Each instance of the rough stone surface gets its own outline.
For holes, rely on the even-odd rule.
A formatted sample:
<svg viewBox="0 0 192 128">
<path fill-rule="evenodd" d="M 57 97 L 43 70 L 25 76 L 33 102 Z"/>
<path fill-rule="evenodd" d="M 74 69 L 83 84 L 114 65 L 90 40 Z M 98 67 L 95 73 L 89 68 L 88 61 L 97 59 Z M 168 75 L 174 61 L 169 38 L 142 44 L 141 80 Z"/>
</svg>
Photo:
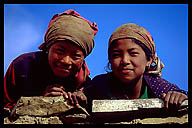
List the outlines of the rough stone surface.
<svg viewBox="0 0 192 128">
<path fill-rule="evenodd" d="M 164 107 L 164 101 L 158 98 L 152 98 L 150 99 L 142 99 L 126 100 L 93 100 L 92 105 L 92 111 L 93 113 L 100 112 L 113 112 L 130 111 L 142 109 L 160 109 Z M 181 107 L 187 107 L 188 105 L 188 100 L 185 100 L 181 105 Z"/>
<path fill-rule="evenodd" d="M 98 122 L 96 123 L 111 122 L 115 123 L 122 122 L 128 122 L 141 123 L 140 119 L 141 120 L 148 123 L 151 121 L 155 121 L 157 123 L 155 119 L 159 118 L 158 119 L 160 123 L 161 122 L 168 120 L 165 118 L 172 117 L 169 119 L 172 119 L 176 121 L 181 119 L 182 121 L 180 122 L 187 122 L 187 120 L 182 120 L 186 118 L 180 118 L 180 117 L 188 113 L 188 100 L 184 101 L 181 106 L 181 107 L 178 112 L 172 113 L 174 112 L 167 112 L 164 107 L 164 103 L 161 99 L 155 98 L 151 99 L 145 99 L 125 100 L 94 100 L 92 104 L 92 114 L 91 121 Z M 147 120 L 142 120 L 145 119 Z"/>
<path fill-rule="evenodd" d="M 13 114 L 12 118 L 7 118 L 9 117 L 4 118 L 4 124 L 56 124 L 71 123 L 84 122 L 88 116 L 86 110 L 80 106 L 79 108 L 75 108 L 74 106 L 68 104 L 64 99 L 62 96 L 54 97 L 45 97 L 42 96 L 38 97 L 22 97 L 18 100 L 17 104 L 14 109 L 15 114 Z M 5 112 L 8 113 L 7 109 L 4 109 Z"/>
<path fill-rule="evenodd" d="M 16 109 L 16 114 L 18 115 L 22 115 L 39 116 L 50 116 L 55 114 L 59 114 L 60 113 L 65 112 L 73 108 L 75 108 L 74 107 L 67 104 L 67 101 L 64 101 L 64 98 L 61 96 L 57 96 L 59 97 L 21 97 L 17 104 Z"/>
<path fill-rule="evenodd" d="M 41 117 L 26 116 L 20 116 L 17 120 L 13 122 L 7 121 L 5 122 L 4 120 L 4 124 L 63 124 L 61 120 L 60 121 L 59 117 L 56 116 L 47 118 Z"/>
<path fill-rule="evenodd" d="M 186 114 L 181 117 L 175 117 L 159 118 L 152 118 L 138 119 L 134 119 L 130 121 L 122 122 L 118 122 L 114 123 L 110 122 L 111 123 L 104 123 L 107 124 L 188 124 L 188 114 Z"/>
<path fill-rule="evenodd" d="M 182 103 L 182 106 L 177 115 L 170 115 L 166 113 L 163 109 L 164 104 L 162 100 L 158 99 L 147 99 L 125 100 L 97 100 L 93 101 L 93 113 L 91 113 L 91 116 L 87 113 L 85 109 L 81 107 L 80 108 L 76 108 L 73 106 L 67 104 L 67 100 L 65 102 L 62 96 L 58 97 L 45 97 L 39 96 L 41 97 L 21 97 L 16 106 L 15 109 L 16 116 L 14 118 L 9 118 L 4 116 L 4 124 L 95 124 L 99 123 L 110 124 L 188 124 L 188 100 Z M 7 109 L 3 109 L 7 116 L 9 115 Z"/>
<path fill-rule="evenodd" d="M 60 118 L 62 120 L 63 124 L 74 124 L 87 123 L 88 122 L 87 119 L 87 115 L 85 114 L 74 114 L 72 115 L 61 115 Z"/>
<path fill-rule="evenodd" d="M 127 100 L 93 100 L 92 107 L 92 112 L 113 112 L 128 111 L 139 110 L 141 108 L 162 108 L 164 106 L 163 101 L 157 98 L 153 99 L 143 99 Z"/>
<path fill-rule="evenodd" d="M 140 120 L 140 122 L 138 123 L 145 124 L 188 124 L 188 114 L 186 114 L 180 117 L 174 117 L 160 118 L 147 118 Z"/>
<path fill-rule="evenodd" d="M 5 117 L 4 120 L 4 124 L 11 124 L 11 121 L 7 118 L 9 117 Z"/>
</svg>

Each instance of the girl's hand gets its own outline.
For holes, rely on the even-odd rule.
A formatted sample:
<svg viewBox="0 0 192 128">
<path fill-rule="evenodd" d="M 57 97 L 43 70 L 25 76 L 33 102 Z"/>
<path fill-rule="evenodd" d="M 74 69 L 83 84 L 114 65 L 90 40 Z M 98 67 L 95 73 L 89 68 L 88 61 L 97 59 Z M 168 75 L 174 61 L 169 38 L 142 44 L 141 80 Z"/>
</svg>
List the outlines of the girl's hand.
<svg viewBox="0 0 192 128">
<path fill-rule="evenodd" d="M 80 104 L 83 106 L 87 104 L 87 99 L 83 92 L 79 90 L 80 91 L 76 91 L 72 93 L 70 92 L 65 92 L 65 88 L 63 86 L 57 85 L 50 85 L 52 86 L 48 86 L 45 91 L 44 94 L 44 96 L 62 96 L 66 99 L 68 99 L 70 103 L 68 104 L 75 105 L 77 108 L 79 105 Z"/>
<path fill-rule="evenodd" d="M 71 104 L 77 106 L 75 107 L 79 107 L 79 105 L 84 106 L 87 104 L 87 98 L 81 90 L 77 90 L 79 91 L 72 92 L 74 93 L 68 92 L 69 100 Z"/>
<path fill-rule="evenodd" d="M 65 100 L 66 99 L 68 98 L 68 94 L 64 91 L 66 89 L 62 86 L 57 84 L 55 85 L 48 86 L 44 92 L 44 96 L 64 96 Z"/>
<path fill-rule="evenodd" d="M 179 108 L 181 104 L 184 100 L 188 99 L 188 96 L 180 92 L 173 91 L 169 91 L 167 94 L 163 93 L 162 94 L 161 96 L 164 101 L 164 104 L 166 109 L 171 111 L 174 112 L 172 111 L 177 111 Z"/>
</svg>

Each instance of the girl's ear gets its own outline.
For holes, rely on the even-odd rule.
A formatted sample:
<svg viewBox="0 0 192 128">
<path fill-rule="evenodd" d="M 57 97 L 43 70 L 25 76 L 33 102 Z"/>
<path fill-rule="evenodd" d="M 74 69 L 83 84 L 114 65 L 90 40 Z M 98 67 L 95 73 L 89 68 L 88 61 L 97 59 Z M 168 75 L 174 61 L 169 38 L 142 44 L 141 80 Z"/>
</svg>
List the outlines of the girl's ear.
<svg viewBox="0 0 192 128">
<path fill-rule="evenodd" d="M 148 60 L 145 68 L 145 72 L 149 72 L 148 71 L 152 63 L 152 59 L 150 57 L 150 60 Z"/>
<path fill-rule="evenodd" d="M 150 66 L 152 63 L 152 58 L 149 58 L 151 59 L 147 62 L 146 66 L 150 67 Z"/>
</svg>

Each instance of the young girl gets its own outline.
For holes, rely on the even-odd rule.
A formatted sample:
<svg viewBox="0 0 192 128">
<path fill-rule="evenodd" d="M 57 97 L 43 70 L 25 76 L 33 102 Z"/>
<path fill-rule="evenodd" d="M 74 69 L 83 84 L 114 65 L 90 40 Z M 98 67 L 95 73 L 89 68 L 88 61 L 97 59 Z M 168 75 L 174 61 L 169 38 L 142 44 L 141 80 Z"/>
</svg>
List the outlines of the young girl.
<svg viewBox="0 0 192 128">
<path fill-rule="evenodd" d="M 64 96 L 64 98 L 68 98 L 73 91 L 82 90 L 86 82 L 90 80 L 89 75 L 90 73 L 86 64 L 84 60 L 86 56 L 90 54 L 94 46 L 94 36 L 98 31 L 96 23 L 92 23 L 82 17 L 76 12 L 73 10 L 68 10 L 62 13 L 54 15 L 49 24 L 44 39 L 45 42 L 39 46 L 40 51 L 28 53 L 22 55 L 13 60 L 8 69 L 5 75 L 4 80 L 4 108 L 7 108 L 11 110 L 21 96 Z"/>
<path fill-rule="evenodd" d="M 111 36 L 109 40 L 108 47 L 108 51 L 109 67 L 111 67 L 111 71 L 106 74 L 102 74 L 95 77 L 88 85 L 89 86 L 85 88 L 84 93 L 88 101 L 88 107 L 91 108 L 92 100 L 97 99 L 136 99 L 141 98 L 139 99 L 150 98 L 162 98 L 165 102 L 165 107 L 172 109 L 177 109 L 184 100 L 188 98 L 186 91 L 181 90 L 174 84 L 170 83 L 164 79 L 161 78 L 161 71 L 164 66 L 160 60 L 157 56 L 155 49 L 155 44 L 153 39 L 149 32 L 140 26 L 132 23 L 128 23 L 121 26 L 116 29 Z"/>
</svg>

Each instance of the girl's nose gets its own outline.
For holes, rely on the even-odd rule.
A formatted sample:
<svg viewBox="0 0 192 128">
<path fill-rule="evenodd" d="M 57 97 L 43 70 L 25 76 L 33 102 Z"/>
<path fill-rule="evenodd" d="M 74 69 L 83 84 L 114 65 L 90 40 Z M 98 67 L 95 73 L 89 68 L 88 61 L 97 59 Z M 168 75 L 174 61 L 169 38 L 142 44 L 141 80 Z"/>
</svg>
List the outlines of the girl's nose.
<svg viewBox="0 0 192 128">
<path fill-rule="evenodd" d="M 61 62 L 64 64 L 71 64 L 72 63 L 71 60 L 70 56 L 64 56 L 61 58 Z"/>
<path fill-rule="evenodd" d="M 121 60 L 121 64 L 129 64 L 130 62 L 130 57 L 128 55 L 124 55 Z"/>
</svg>

